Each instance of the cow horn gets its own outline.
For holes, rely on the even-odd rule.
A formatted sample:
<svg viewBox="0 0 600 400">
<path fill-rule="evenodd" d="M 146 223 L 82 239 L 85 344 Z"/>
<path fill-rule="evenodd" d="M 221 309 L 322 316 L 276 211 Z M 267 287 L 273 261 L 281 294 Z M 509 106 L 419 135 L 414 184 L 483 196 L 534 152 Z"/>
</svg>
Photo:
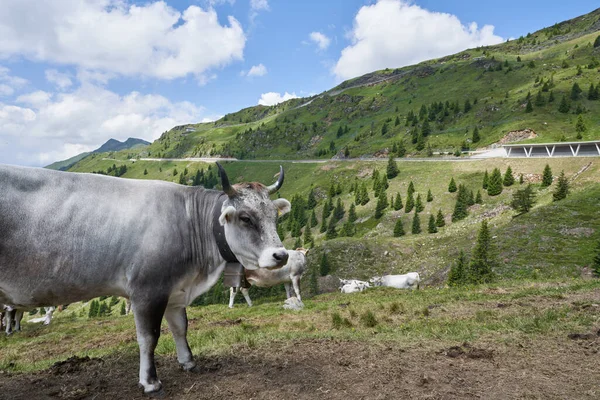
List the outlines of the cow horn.
<svg viewBox="0 0 600 400">
<path fill-rule="evenodd" d="M 220 163 L 216 162 L 219 171 L 219 175 L 221 179 L 221 182 L 223 190 L 229 197 L 234 197 L 237 193 L 234 188 L 230 185 L 228 177 L 224 169 Z"/>
<path fill-rule="evenodd" d="M 280 164 L 280 173 L 277 182 L 267 187 L 269 194 L 273 194 L 274 193 L 280 189 L 284 181 L 284 171 L 282 166 Z"/>
</svg>

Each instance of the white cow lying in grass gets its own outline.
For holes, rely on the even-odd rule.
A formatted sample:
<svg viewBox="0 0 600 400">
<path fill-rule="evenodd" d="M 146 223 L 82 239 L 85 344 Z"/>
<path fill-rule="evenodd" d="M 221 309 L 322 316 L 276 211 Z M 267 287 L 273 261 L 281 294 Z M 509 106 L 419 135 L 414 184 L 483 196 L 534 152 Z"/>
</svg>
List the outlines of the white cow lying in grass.
<svg viewBox="0 0 600 400">
<path fill-rule="evenodd" d="M 307 249 L 300 248 L 296 250 L 288 250 L 289 257 L 286 265 L 278 269 L 269 270 L 265 268 L 250 270 L 245 269 L 245 278 L 250 285 L 261 287 L 271 287 L 283 283 L 285 287 L 286 293 L 288 299 L 293 296 L 292 287 L 298 300 L 301 301 L 300 288 L 300 280 L 306 269 L 306 257 Z M 252 302 L 247 288 L 239 288 L 247 302 L 248 306 L 252 306 Z M 229 308 L 233 308 L 234 301 L 238 290 L 232 287 L 230 290 L 230 297 Z"/>
<path fill-rule="evenodd" d="M 2 312 L 2 319 L 0 325 L 4 328 L 7 335 L 17 332 L 21 331 L 21 323 L 23 316 L 25 310 L 16 308 L 9 306 L 4 305 Z M 52 307 L 44 307 L 46 312 L 45 316 L 40 319 L 40 322 L 44 320 L 44 325 L 48 325 L 50 324 L 55 307 L 51 306 Z"/>
<path fill-rule="evenodd" d="M 350 293 L 361 292 L 366 289 L 370 287 L 370 284 L 367 282 L 356 280 L 348 280 L 340 279 L 340 284 L 342 285 L 340 289 L 341 293 Z"/>
<path fill-rule="evenodd" d="M 402 275 L 385 275 L 381 277 L 375 277 L 369 280 L 375 286 L 383 286 L 392 287 L 400 289 L 412 289 L 414 288 L 419 289 L 420 278 L 418 272 L 412 272 Z"/>
</svg>

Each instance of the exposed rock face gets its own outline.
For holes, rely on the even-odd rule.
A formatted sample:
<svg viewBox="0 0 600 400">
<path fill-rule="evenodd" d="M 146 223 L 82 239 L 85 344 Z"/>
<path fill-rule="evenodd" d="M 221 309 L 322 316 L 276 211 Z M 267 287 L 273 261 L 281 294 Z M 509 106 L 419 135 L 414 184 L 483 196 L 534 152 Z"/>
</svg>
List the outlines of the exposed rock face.
<svg viewBox="0 0 600 400">
<path fill-rule="evenodd" d="M 528 129 L 521 130 L 511 131 L 506 134 L 498 143 L 500 144 L 504 144 L 521 141 L 535 138 L 538 136 L 536 132 L 531 129 L 527 128 Z"/>
</svg>

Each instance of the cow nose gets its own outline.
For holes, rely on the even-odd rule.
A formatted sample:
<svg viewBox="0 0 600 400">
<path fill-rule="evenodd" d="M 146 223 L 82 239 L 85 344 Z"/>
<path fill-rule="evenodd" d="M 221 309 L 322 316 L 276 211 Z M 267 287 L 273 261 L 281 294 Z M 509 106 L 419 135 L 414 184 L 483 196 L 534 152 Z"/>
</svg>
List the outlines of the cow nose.
<svg viewBox="0 0 600 400">
<path fill-rule="evenodd" d="M 289 257 L 289 254 L 284 250 L 280 251 L 278 251 L 274 253 L 273 254 L 273 258 L 276 260 L 282 265 L 286 263 Z"/>
</svg>

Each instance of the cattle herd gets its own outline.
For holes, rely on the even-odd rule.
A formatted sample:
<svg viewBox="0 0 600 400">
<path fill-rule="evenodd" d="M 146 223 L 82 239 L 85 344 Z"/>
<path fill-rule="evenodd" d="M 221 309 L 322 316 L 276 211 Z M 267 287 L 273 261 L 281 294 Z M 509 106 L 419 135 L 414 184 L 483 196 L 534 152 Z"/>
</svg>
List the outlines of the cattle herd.
<svg viewBox="0 0 600 400">
<path fill-rule="evenodd" d="M 188 323 L 185 307 L 215 284 L 229 263 L 240 263 L 244 268 L 245 286 L 231 288 L 229 308 L 240 290 L 251 307 L 252 302 L 248 294 L 247 286 L 267 287 L 283 283 L 288 297 L 301 305 L 300 280 L 306 269 L 306 249 L 286 250 L 276 231 L 277 217 L 290 211 L 290 203 L 284 199 L 269 200 L 269 196 L 281 188 L 285 173 L 281 167 L 277 181 L 269 186 L 254 182 L 231 185 L 224 169 L 217 163 L 223 191 L 156 181 L 123 179 L 93 174 L 78 174 L 23 167 L 0 166 L 0 302 L 3 306 L 0 323 L 7 334 L 19 330 L 24 310 L 47 306 L 43 322 L 49 325 L 54 308 L 47 305 L 67 304 L 100 296 L 115 295 L 127 298 L 127 308 L 133 311 L 140 353 L 139 384 L 145 393 L 161 392 L 162 386 L 156 372 L 154 353 L 159 338 L 161 321 L 165 316 L 175 342 L 178 362 L 186 372 L 196 368 L 186 337 Z M 341 280 L 341 293 L 360 292 L 372 286 L 388 286 L 398 288 L 419 288 L 419 278 L 417 272 L 404 275 L 386 275 L 369 281 Z"/>
</svg>

